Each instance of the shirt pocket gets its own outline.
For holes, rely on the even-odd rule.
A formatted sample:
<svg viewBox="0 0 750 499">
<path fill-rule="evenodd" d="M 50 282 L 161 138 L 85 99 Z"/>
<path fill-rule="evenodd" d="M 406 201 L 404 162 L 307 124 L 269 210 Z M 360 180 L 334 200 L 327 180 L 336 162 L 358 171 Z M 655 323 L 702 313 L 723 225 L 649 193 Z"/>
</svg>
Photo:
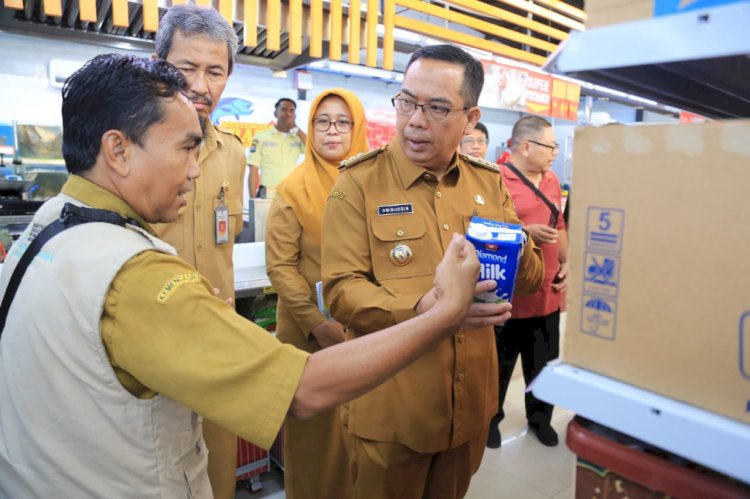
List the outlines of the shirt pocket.
<svg viewBox="0 0 750 499">
<path fill-rule="evenodd" d="M 372 233 L 371 254 L 374 276 L 380 282 L 389 280 L 431 275 L 433 271 L 431 260 L 427 255 L 428 247 L 426 225 L 423 218 L 413 215 L 402 215 L 375 218 L 371 220 Z M 398 247 L 399 259 L 393 252 Z"/>
</svg>

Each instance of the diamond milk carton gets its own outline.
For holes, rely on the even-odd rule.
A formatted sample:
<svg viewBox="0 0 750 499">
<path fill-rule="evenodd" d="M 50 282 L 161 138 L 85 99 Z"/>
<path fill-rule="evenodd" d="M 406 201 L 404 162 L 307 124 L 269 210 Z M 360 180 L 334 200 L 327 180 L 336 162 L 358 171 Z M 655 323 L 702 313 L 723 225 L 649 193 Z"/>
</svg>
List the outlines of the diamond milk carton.
<svg viewBox="0 0 750 499">
<path fill-rule="evenodd" d="M 523 250 L 524 236 L 521 225 L 504 223 L 476 217 L 472 217 L 468 227 L 466 237 L 475 247 L 481 267 L 479 281 L 488 280 L 494 280 L 497 284 L 497 289 L 475 296 L 475 300 L 490 303 L 508 302 L 512 299 L 518 267 Z"/>
</svg>

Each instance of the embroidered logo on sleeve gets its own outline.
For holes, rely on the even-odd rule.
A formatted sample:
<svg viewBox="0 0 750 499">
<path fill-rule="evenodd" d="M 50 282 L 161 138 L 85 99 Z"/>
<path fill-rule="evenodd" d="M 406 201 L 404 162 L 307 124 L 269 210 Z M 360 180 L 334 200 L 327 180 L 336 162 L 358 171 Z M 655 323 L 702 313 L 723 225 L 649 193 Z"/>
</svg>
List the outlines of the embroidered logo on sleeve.
<svg viewBox="0 0 750 499">
<path fill-rule="evenodd" d="M 177 274 L 167 281 L 157 296 L 157 301 L 160 303 L 166 303 L 170 296 L 184 284 L 194 283 L 198 283 L 201 281 L 200 274 L 196 272 L 190 272 L 192 273 Z"/>
<path fill-rule="evenodd" d="M 329 194 L 328 199 L 335 198 L 341 200 L 343 200 L 346 196 L 343 192 L 337 191 L 333 191 Z"/>
</svg>

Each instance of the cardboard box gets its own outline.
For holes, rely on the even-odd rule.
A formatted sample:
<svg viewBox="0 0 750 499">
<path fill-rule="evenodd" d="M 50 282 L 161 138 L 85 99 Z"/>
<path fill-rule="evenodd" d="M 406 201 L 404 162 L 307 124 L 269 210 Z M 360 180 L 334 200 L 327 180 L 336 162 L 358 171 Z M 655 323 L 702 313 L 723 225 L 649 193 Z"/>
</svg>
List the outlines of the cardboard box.
<svg viewBox="0 0 750 499">
<path fill-rule="evenodd" d="M 677 14 L 694 10 L 704 9 L 749 0 L 695 0 L 691 1 L 679 0 L 586 0 L 585 11 L 587 15 L 586 26 L 589 29 L 615 24 L 624 23 L 659 16 Z"/>
<path fill-rule="evenodd" d="M 585 11 L 587 15 L 586 24 L 587 29 L 634 21 L 651 17 L 654 11 L 654 0 L 587 0 L 585 6 Z"/>
<path fill-rule="evenodd" d="M 750 120 L 695 124 L 610 126 L 578 129 L 575 136 L 570 227 L 569 284 L 564 360 L 569 363 L 750 424 L 750 204 L 747 193 L 750 188 Z"/>
</svg>

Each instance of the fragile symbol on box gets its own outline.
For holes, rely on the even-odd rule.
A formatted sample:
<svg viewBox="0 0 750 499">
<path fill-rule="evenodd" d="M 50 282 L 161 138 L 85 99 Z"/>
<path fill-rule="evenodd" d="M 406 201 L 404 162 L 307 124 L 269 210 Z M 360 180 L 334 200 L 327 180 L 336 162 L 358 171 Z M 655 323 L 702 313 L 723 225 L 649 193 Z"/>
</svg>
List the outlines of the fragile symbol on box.
<svg viewBox="0 0 750 499">
<path fill-rule="evenodd" d="M 603 338 L 614 340 L 615 336 L 616 309 L 617 305 L 614 300 L 588 295 L 584 295 L 582 314 L 581 330 L 584 333 Z"/>
<path fill-rule="evenodd" d="M 616 296 L 618 289 L 620 262 L 620 257 L 587 253 L 585 258 L 584 275 L 584 290 L 588 292 L 610 296 Z"/>
</svg>

